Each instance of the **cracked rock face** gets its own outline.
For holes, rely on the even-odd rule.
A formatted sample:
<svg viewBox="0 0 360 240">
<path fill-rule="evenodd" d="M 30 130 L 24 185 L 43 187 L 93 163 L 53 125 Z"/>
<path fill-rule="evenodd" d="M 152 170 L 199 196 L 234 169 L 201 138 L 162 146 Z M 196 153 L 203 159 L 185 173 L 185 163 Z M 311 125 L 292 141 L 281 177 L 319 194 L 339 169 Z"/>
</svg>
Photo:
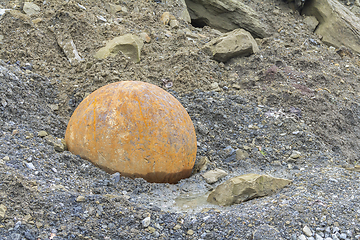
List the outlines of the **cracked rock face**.
<svg viewBox="0 0 360 240">
<path fill-rule="evenodd" d="M 267 25 L 262 21 L 260 16 L 252 8 L 245 4 L 235 0 L 216 0 L 212 1 L 196 0 L 186 0 L 186 4 L 187 4 L 192 21 L 201 24 L 206 25 L 224 32 L 233 30 L 238 28 L 242 28 L 250 32 L 254 37 L 263 38 L 269 36 L 269 31 Z"/>
</svg>

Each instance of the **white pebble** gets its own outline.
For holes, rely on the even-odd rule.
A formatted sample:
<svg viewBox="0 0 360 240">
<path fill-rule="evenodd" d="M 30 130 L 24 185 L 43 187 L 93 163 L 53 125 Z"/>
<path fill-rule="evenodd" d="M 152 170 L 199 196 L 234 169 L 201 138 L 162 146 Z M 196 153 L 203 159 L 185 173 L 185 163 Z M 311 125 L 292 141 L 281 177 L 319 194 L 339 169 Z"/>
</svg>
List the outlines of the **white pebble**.
<svg viewBox="0 0 360 240">
<path fill-rule="evenodd" d="M 322 238 L 319 234 L 316 234 L 315 237 L 316 240 L 323 240 L 323 236 Z"/>
<path fill-rule="evenodd" d="M 34 170 L 35 168 L 33 164 L 31 163 L 27 163 L 26 161 L 25 165 L 30 169 Z"/>
<path fill-rule="evenodd" d="M 142 226 L 145 228 L 149 226 L 150 224 L 150 219 L 151 221 L 150 217 L 146 217 L 146 218 L 142 220 Z"/>
<path fill-rule="evenodd" d="M 298 240 L 307 240 L 306 236 L 302 234 L 302 236 L 301 234 L 298 238 Z"/>
<path fill-rule="evenodd" d="M 308 226 L 304 226 L 303 231 L 306 236 L 311 237 L 313 234 L 311 230 Z"/>
</svg>

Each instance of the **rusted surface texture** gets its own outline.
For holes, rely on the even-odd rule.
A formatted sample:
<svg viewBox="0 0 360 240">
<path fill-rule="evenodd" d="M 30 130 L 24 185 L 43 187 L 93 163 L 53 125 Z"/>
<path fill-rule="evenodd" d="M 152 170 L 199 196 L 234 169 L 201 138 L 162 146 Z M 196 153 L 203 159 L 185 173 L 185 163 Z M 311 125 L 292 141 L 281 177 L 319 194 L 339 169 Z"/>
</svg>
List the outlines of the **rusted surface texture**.
<svg viewBox="0 0 360 240">
<path fill-rule="evenodd" d="M 151 182 L 164 182 L 175 183 L 181 179 L 190 176 L 196 158 L 196 136 L 192 121 L 183 106 L 171 95 L 162 89 L 154 85 L 142 82 L 127 81 L 129 82 L 119 82 L 104 86 L 91 94 L 83 100 L 73 114 L 68 125 L 65 138 L 69 151 L 89 161 L 110 173 L 119 172 L 124 176 L 135 177 L 141 177 Z"/>
</svg>

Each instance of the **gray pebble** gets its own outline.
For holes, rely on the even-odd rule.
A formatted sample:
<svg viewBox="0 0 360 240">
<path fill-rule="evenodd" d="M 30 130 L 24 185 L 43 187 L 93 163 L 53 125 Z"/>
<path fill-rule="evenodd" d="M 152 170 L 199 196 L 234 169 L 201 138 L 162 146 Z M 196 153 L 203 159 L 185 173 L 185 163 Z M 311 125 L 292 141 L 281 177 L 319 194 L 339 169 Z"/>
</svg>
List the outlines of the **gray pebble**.
<svg viewBox="0 0 360 240">
<path fill-rule="evenodd" d="M 323 240 L 323 236 L 322 238 L 319 234 L 316 234 L 315 237 L 316 240 Z"/>
<path fill-rule="evenodd" d="M 298 240 L 307 240 L 306 236 L 302 234 L 302 236 L 301 234 L 298 238 Z"/>
<path fill-rule="evenodd" d="M 31 163 L 27 163 L 26 161 L 25 165 L 30 169 L 34 170 L 35 168 L 35 166 Z"/>
<path fill-rule="evenodd" d="M 150 219 L 151 221 L 150 217 L 146 217 L 146 218 L 142 220 L 142 226 L 145 228 L 149 226 L 150 224 Z"/>
<path fill-rule="evenodd" d="M 339 239 L 336 234 L 332 234 L 332 239 L 335 240 L 339 240 Z"/>
<path fill-rule="evenodd" d="M 306 236 L 311 237 L 313 234 L 311 230 L 308 226 L 304 226 L 303 231 Z"/>
<path fill-rule="evenodd" d="M 345 240 L 347 237 L 348 236 L 344 233 L 341 233 L 339 237 L 340 239 Z"/>
</svg>

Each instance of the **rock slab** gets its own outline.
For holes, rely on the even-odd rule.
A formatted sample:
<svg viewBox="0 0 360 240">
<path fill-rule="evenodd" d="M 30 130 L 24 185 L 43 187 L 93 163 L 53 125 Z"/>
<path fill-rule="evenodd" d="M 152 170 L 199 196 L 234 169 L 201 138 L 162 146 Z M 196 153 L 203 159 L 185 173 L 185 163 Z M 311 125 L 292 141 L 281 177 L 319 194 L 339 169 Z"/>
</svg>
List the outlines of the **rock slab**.
<svg viewBox="0 0 360 240">
<path fill-rule="evenodd" d="M 207 201 L 211 203 L 223 206 L 227 206 L 240 203 L 258 197 L 266 196 L 276 192 L 291 183 L 292 181 L 287 179 L 277 178 L 272 177 L 267 175 L 251 174 L 246 174 L 236 177 L 232 178 L 221 184 L 209 195 Z"/>
<path fill-rule="evenodd" d="M 143 47 L 143 43 L 142 39 L 135 35 L 131 34 L 125 34 L 125 35 L 118 37 L 115 38 L 107 42 L 105 47 L 102 48 L 98 50 L 94 57 L 98 59 L 104 59 L 110 56 L 115 56 L 118 52 L 122 52 L 125 56 L 129 57 L 133 62 L 139 62 L 140 60 L 140 56 L 141 48 Z"/>
<path fill-rule="evenodd" d="M 216 182 L 220 179 L 228 175 L 224 170 L 218 169 L 214 169 L 216 170 L 211 170 L 202 174 L 203 177 L 208 184 L 211 184 Z"/>
<path fill-rule="evenodd" d="M 358 53 L 360 53 L 360 19 L 353 13 L 339 2 L 335 0 L 316 0 L 310 1 L 303 7 L 302 14 L 313 16 L 319 21 L 319 25 L 314 32 L 322 36 L 322 40 L 325 44 L 339 48 L 339 47 L 343 45 L 349 48 Z"/>
<path fill-rule="evenodd" d="M 266 37 L 270 35 L 268 28 L 265 23 L 260 20 L 261 18 L 254 10 L 240 1 L 234 0 L 185 0 L 188 7 L 189 13 L 193 23 L 196 22 L 201 25 L 207 25 L 211 27 L 219 30 L 223 32 L 231 31 L 235 29 L 241 28 L 245 29 L 251 33 L 255 37 L 262 38 Z"/>
<path fill-rule="evenodd" d="M 250 33 L 243 29 L 237 29 L 230 32 L 226 33 L 219 37 L 212 40 L 204 46 L 204 50 L 211 55 L 213 59 L 221 62 L 225 62 L 229 60 L 234 57 L 247 56 L 259 51 L 258 45 L 255 40 Z"/>
</svg>

